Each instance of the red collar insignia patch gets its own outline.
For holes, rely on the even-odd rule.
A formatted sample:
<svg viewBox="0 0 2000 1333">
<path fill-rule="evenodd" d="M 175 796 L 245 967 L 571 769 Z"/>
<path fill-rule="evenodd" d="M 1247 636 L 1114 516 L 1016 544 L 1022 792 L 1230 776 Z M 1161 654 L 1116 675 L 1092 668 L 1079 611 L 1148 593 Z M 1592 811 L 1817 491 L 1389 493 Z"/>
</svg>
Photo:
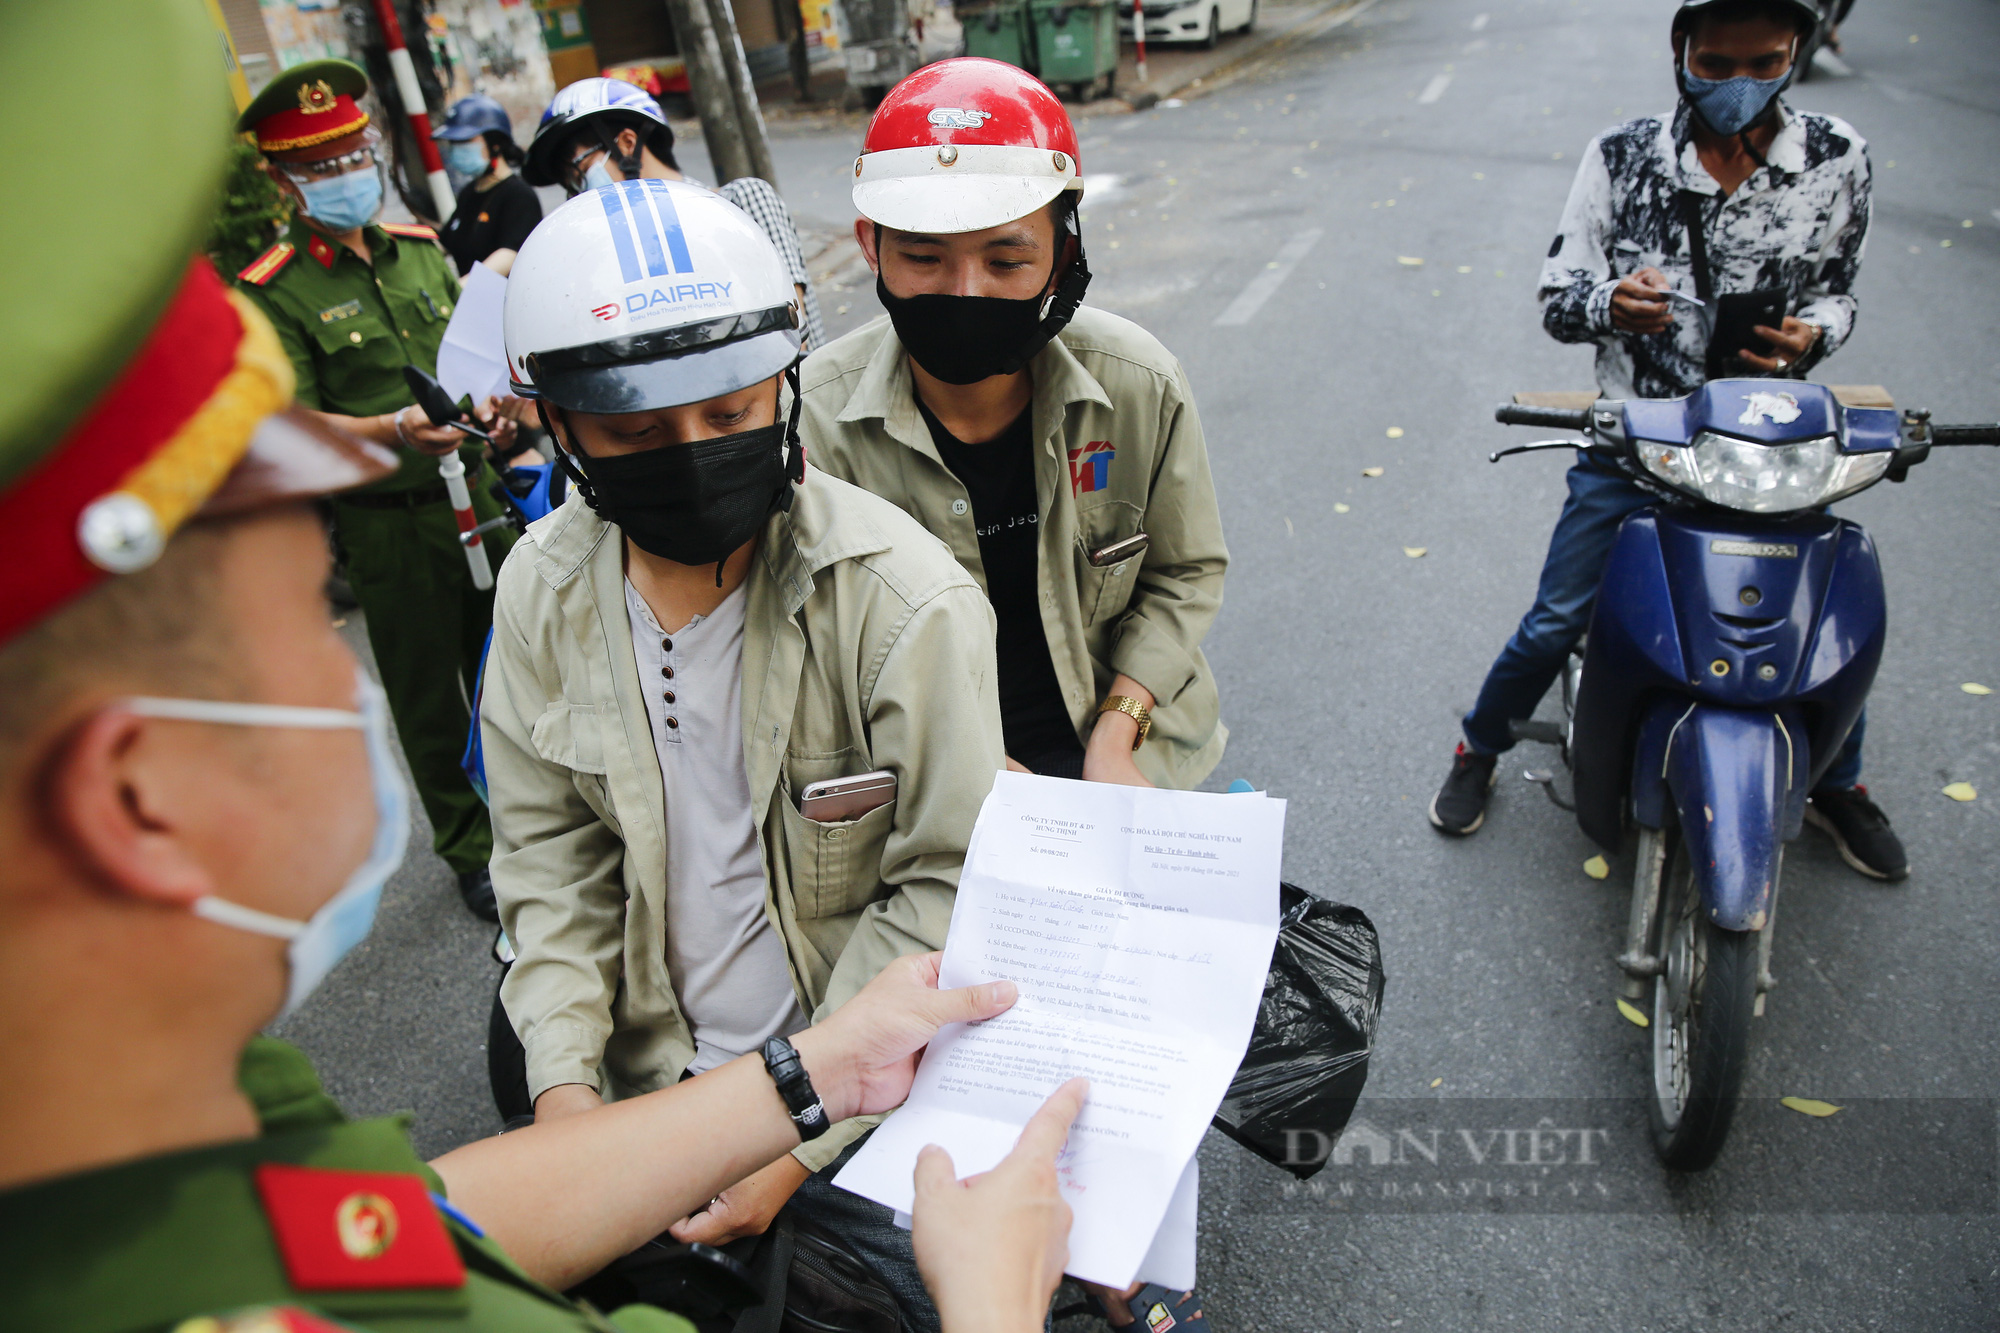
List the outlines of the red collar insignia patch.
<svg viewBox="0 0 2000 1333">
<path fill-rule="evenodd" d="M 429 1197 L 424 1180 L 416 1176 L 328 1170 L 267 1163 L 255 1168 L 255 1180 L 289 1281 L 299 1291 L 378 1290 L 462 1287 L 465 1277 L 463 1262 Z"/>
<path fill-rule="evenodd" d="M 322 236 L 316 234 L 308 240 L 307 252 L 324 267 L 330 270 L 338 256 L 334 246 Z"/>
</svg>

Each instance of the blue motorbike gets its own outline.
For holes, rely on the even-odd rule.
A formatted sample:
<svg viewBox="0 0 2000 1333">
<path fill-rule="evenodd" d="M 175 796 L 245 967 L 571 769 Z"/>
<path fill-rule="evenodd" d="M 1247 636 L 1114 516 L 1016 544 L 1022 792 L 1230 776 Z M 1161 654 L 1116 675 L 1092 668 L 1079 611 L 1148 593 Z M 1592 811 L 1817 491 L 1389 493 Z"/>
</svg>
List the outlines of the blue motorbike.
<svg viewBox="0 0 2000 1333">
<path fill-rule="evenodd" d="M 1624 520 L 1603 572 L 1587 637 L 1562 676 L 1565 723 L 1515 723 L 1516 737 L 1556 744 L 1573 775 L 1574 813 L 1586 834 L 1611 853 L 1636 829 L 1637 859 L 1622 967 L 1627 1015 L 1648 1028 L 1652 1044 L 1650 1116 L 1656 1153 L 1668 1168 L 1693 1171 L 1712 1164 L 1724 1144 L 1738 1099 L 1753 1016 L 1763 1013 L 1784 844 L 1800 834 L 1808 792 L 1834 759 L 1861 710 L 1883 652 L 1887 613 L 1880 563 L 1868 533 L 1825 507 L 1885 479 L 1900 481 L 1938 445 L 2000 444 L 2000 425 L 1932 426 L 1926 413 L 1842 405 L 1826 386 L 1789 380 L 1716 379 L 1683 399 L 1600 401 L 1580 410 L 1507 404 L 1495 412 L 1500 423 L 1580 431 L 1587 438 L 1545 440 L 1492 454 L 1583 448 L 1623 469 L 1662 498 Z M 1558 803 L 1550 773 L 1532 774 Z"/>
</svg>

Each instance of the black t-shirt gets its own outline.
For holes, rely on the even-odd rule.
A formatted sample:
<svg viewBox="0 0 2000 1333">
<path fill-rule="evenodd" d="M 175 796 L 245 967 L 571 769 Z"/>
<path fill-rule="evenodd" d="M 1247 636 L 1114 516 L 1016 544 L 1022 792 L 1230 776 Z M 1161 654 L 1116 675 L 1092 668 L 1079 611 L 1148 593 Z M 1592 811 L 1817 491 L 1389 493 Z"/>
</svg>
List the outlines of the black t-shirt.
<svg viewBox="0 0 2000 1333">
<path fill-rule="evenodd" d="M 482 192 L 476 184 L 469 184 L 458 196 L 454 214 L 441 230 L 440 239 L 462 277 L 474 263 L 503 248 L 518 249 L 543 216 L 540 200 L 532 188 L 519 175 L 511 175 Z"/>
<path fill-rule="evenodd" d="M 918 406 L 941 458 L 966 488 L 974 518 L 989 597 L 996 615 L 997 684 L 1007 754 L 1030 766 L 1061 751 L 1082 751 L 1054 670 L 1038 601 L 1039 521 L 1031 431 L 1031 410 L 1025 410 L 1003 433 L 988 443 L 972 445 L 957 441 L 919 399 Z"/>
</svg>

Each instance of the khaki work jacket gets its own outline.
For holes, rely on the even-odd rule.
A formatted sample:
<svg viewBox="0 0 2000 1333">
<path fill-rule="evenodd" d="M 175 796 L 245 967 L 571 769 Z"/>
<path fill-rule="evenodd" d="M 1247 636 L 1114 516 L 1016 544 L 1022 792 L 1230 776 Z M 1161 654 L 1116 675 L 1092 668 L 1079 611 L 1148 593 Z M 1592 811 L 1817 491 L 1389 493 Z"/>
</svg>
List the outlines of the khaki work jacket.
<svg viewBox="0 0 2000 1333">
<path fill-rule="evenodd" d="M 1038 582 L 1043 623 L 1056 675 L 1080 740 L 1087 741 L 1099 703 L 1119 672 L 1137 681 L 1156 696 L 1151 734 L 1134 758 L 1155 784 L 1184 789 L 1197 785 L 1220 761 L 1226 738 L 1214 677 L 1200 646 L 1220 606 L 1228 559 L 1200 421 L 1182 367 L 1155 338 L 1124 318 L 1086 307 L 1029 363 L 1034 385 L 1032 416 L 1040 531 Z M 983 588 L 985 577 L 968 492 L 939 456 L 915 401 L 907 355 L 885 316 L 813 353 L 802 370 L 802 435 L 816 465 L 898 505 L 944 541 Z M 1151 538 L 1143 557 L 1093 568 L 1089 554 L 1142 532 Z"/>
<path fill-rule="evenodd" d="M 801 1008 L 818 1017 L 847 1000 L 895 956 L 943 947 L 970 831 L 1004 757 L 994 676 L 994 615 L 978 589 L 936 540 L 891 506 L 810 468 L 790 510 L 769 519 L 747 581 L 741 703 L 745 765 L 767 878 L 766 914 L 781 937 Z M 621 535 L 575 496 L 530 527 L 500 571 L 481 716 L 495 842 L 492 872 L 503 921 L 517 954 L 501 996 L 525 1047 L 531 1096 L 567 1082 L 592 1085 L 610 1099 L 674 1084 L 696 1050 L 666 966 L 665 793 L 628 628 Z M 898 798 L 856 820 L 822 825 L 801 816 L 795 799 L 806 783 L 879 769 L 898 774 Z M 873 1121 L 849 1121 L 797 1150 L 799 1161 L 816 1171 Z"/>
</svg>

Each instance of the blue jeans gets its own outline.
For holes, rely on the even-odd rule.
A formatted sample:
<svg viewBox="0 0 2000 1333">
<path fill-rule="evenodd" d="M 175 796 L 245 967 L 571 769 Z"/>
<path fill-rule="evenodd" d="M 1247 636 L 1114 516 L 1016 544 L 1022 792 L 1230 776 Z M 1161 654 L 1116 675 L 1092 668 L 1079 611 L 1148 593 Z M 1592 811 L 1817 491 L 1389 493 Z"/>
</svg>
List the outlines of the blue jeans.
<svg viewBox="0 0 2000 1333">
<path fill-rule="evenodd" d="M 1655 503 L 1657 499 L 1619 471 L 1582 459 L 1568 473 L 1569 494 L 1552 533 L 1535 602 L 1490 669 L 1473 708 L 1462 720 L 1468 748 L 1482 755 L 1503 753 L 1514 745 L 1508 722 L 1532 717 L 1540 701 L 1559 675 L 1569 654 L 1587 629 L 1598 585 L 1617 531 L 1628 514 Z M 1852 787 L 1860 777 L 1866 718 L 1865 708 L 1818 787 L 1825 790 Z"/>
</svg>

